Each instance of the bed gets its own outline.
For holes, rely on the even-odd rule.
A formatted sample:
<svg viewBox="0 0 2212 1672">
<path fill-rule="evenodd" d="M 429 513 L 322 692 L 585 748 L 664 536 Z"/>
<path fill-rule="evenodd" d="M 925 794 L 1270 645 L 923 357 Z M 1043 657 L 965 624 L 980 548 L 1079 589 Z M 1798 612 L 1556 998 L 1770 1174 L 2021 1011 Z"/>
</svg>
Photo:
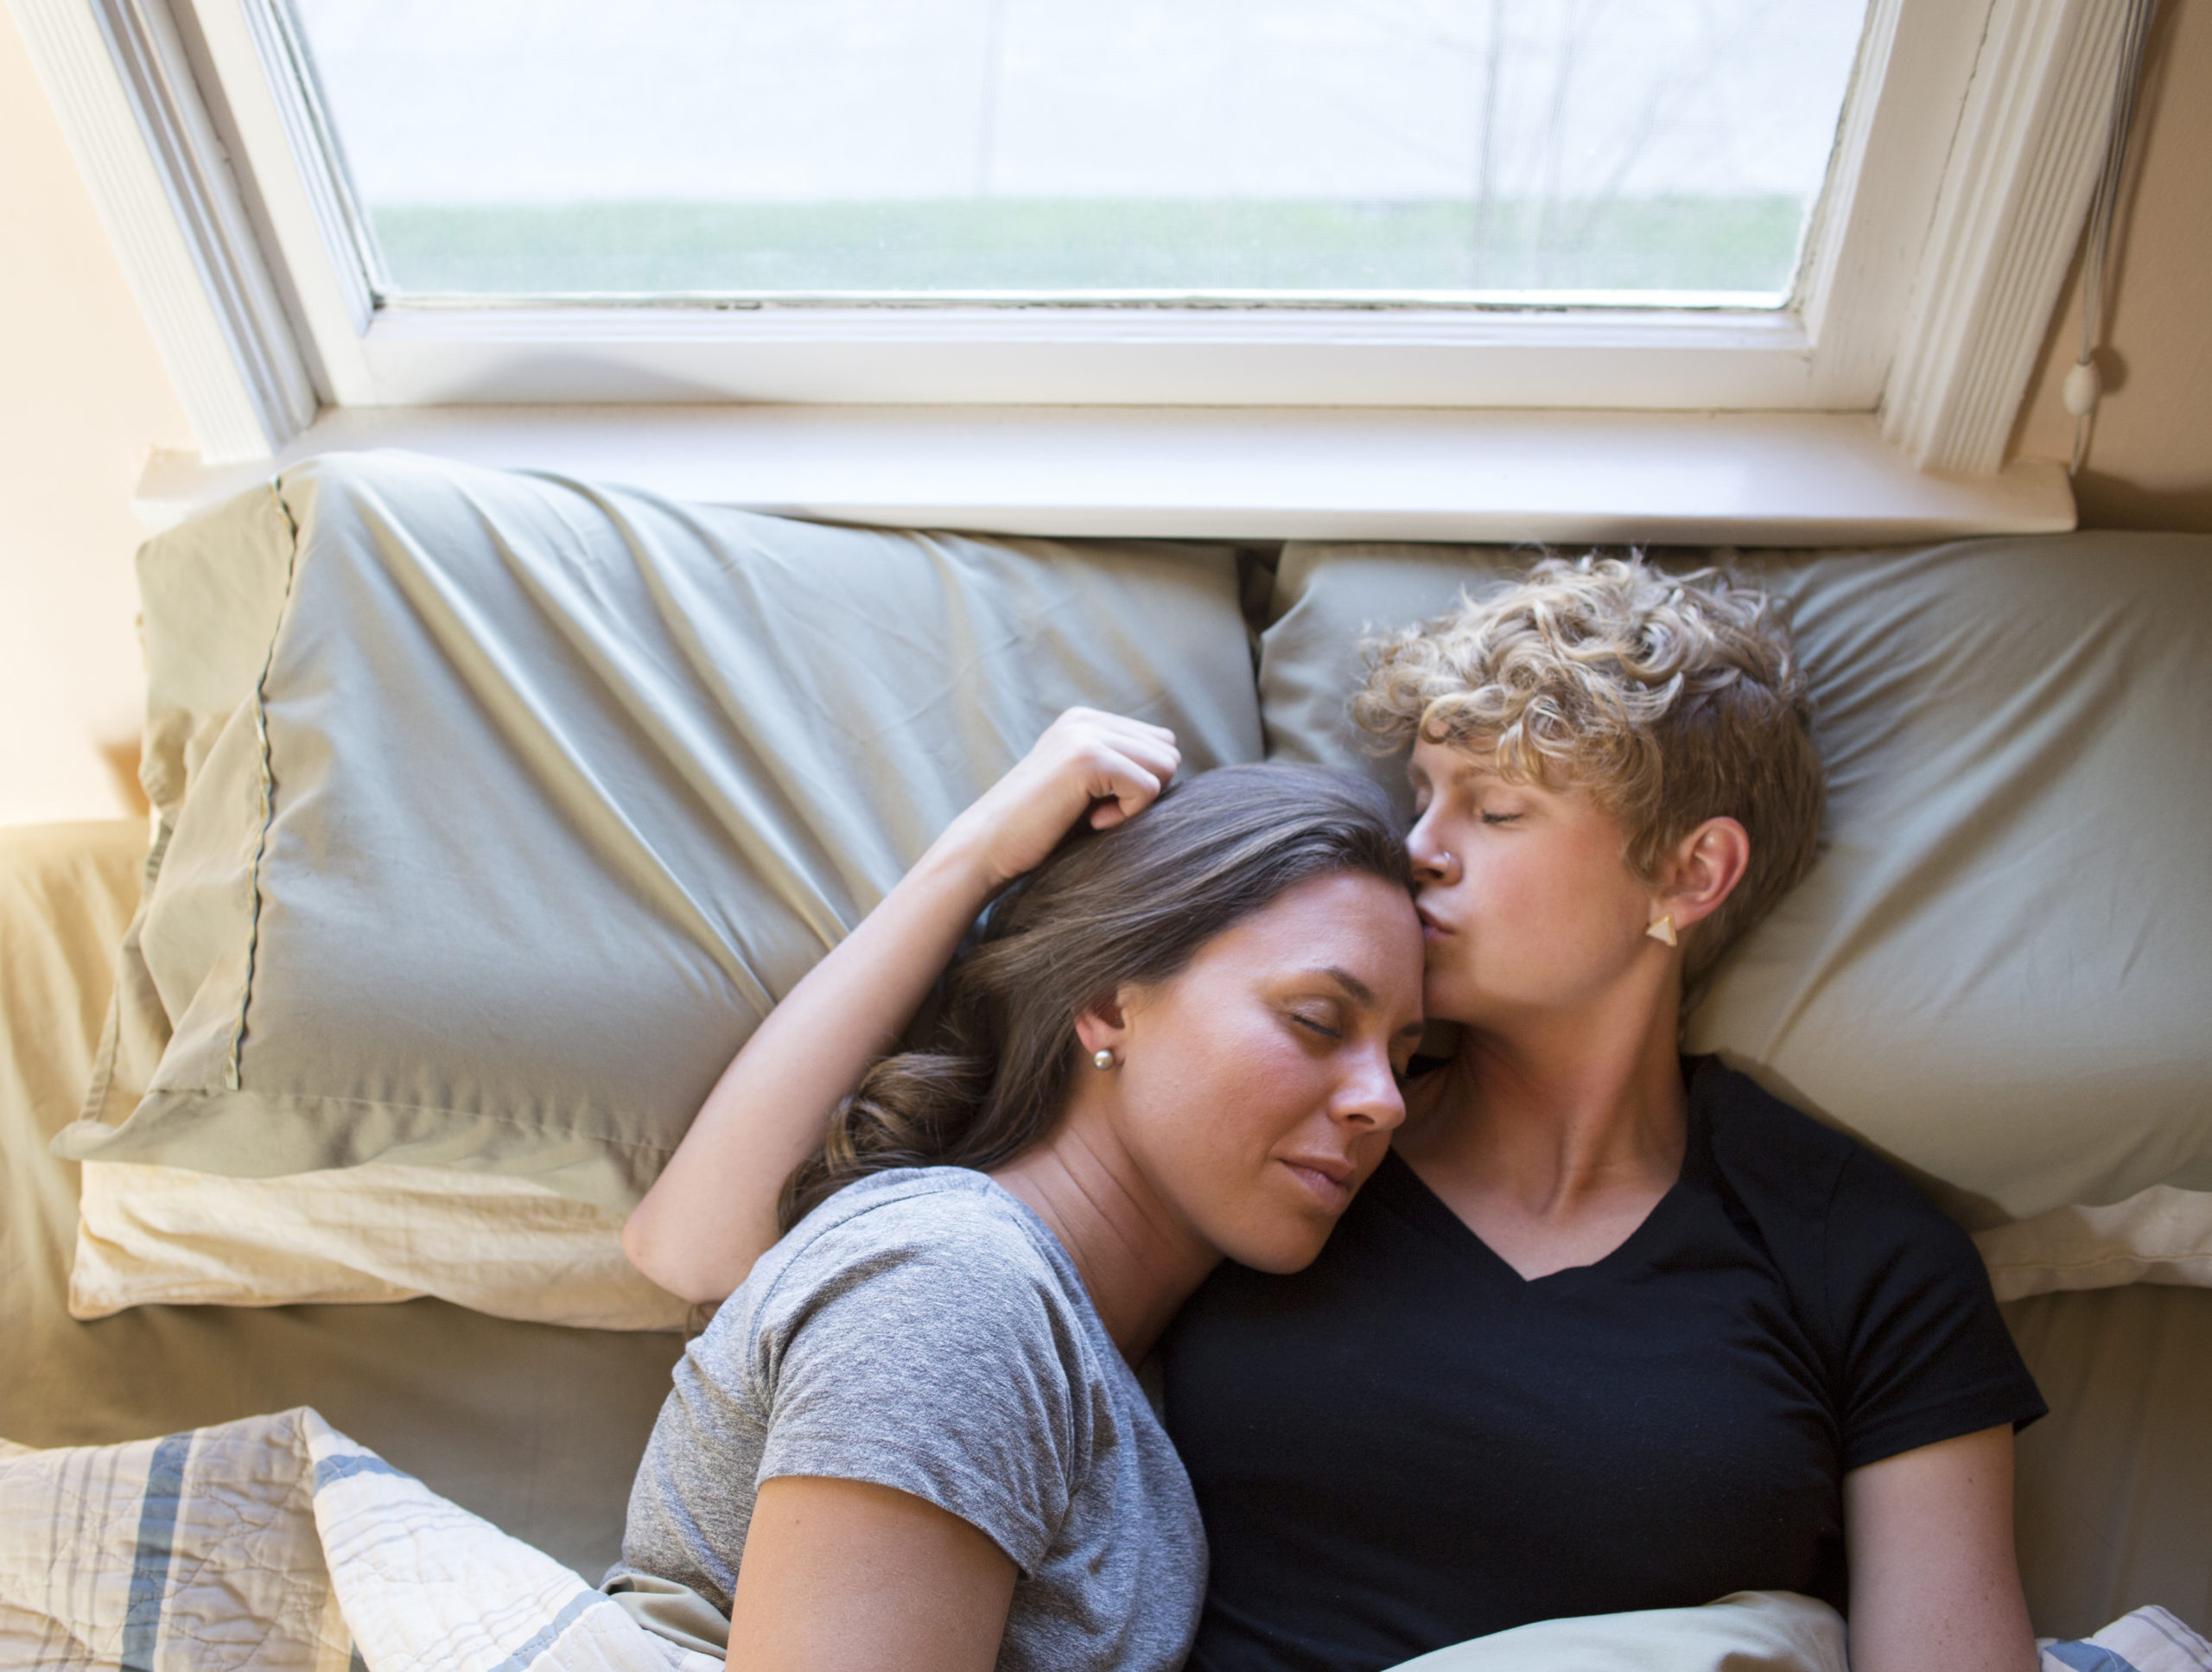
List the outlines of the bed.
<svg viewBox="0 0 2212 1672">
<path fill-rule="evenodd" d="M 578 486 L 389 457 L 303 467 L 269 493 L 157 541 L 141 562 L 152 690 L 146 771 L 155 829 L 108 823 L 0 831 L 1 1435 L 37 1447 L 137 1440 L 299 1406 L 592 1581 L 615 1555 L 629 1482 L 688 1326 L 683 1310 L 585 1281 L 700 1071 L 673 1074 L 661 1110 L 595 1092 L 570 1101 L 612 1123 L 543 1121 L 524 1144 L 498 1109 L 567 1109 L 520 1058 L 438 1097 L 476 1122 L 329 1116 L 365 1102 L 317 1008 L 359 1008 L 362 972 L 337 956 L 311 889 L 379 806 L 454 824 L 455 852 L 516 853 L 576 813 L 539 805 L 513 829 L 471 822 L 520 746 L 507 701 L 548 655 L 593 674 L 541 693 L 569 746 L 547 776 L 598 806 L 664 800 L 680 812 L 647 843 L 677 881 L 611 888 L 607 934 L 655 934 L 671 985 L 715 1015 L 756 1014 L 995 771 L 1034 716 L 1081 696 L 1173 717 L 1199 761 L 1280 753 L 1363 764 L 1330 707 L 1358 622 L 1407 619 L 1526 554 L 1427 548 L 1089 547 L 815 530 Z M 2168 877 L 2163 925 L 2103 954 L 2117 900 L 2040 901 L 1974 982 L 1898 992 L 1896 938 L 1988 919 L 1990 888 L 2031 896 L 2067 823 L 2036 809 L 2052 784 L 2077 800 L 2085 772 L 2148 770 L 2113 741 L 2115 688 L 2178 775 L 2200 774 L 2211 652 L 2212 541 L 2152 546 L 1978 542 L 1924 553 L 1732 555 L 1796 598 L 1810 656 L 1853 671 L 1827 692 L 1840 814 L 1815 882 L 1721 971 L 1697 1015 L 1702 1038 L 1897 1156 L 1984 1239 L 2013 1331 L 2053 1409 L 2021 1440 L 2018 1520 L 2024 1576 L 2039 1633 L 2078 1637 L 2146 1603 L 2212 1624 L 2212 1099 L 2205 1059 L 2207 881 L 2193 779 L 2145 791 L 2134 818 L 2177 832 L 2163 848 L 2136 828 L 2114 861 L 2120 878 Z M 842 702 L 829 754 L 726 781 L 690 764 L 738 736 L 758 763 L 785 747 L 731 720 L 727 691 L 691 709 L 684 671 L 770 655 L 857 590 L 900 623 L 936 607 L 872 563 L 962 600 L 857 690 L 811 693 L 786 739 Z M 382 1167 L 402 1205 L 257 1287 L 218 1234 L 252 1197 L 168 1221 L 150 1194 L 99 1211 L 143 1231 L 168 1268 L 131 1267 L 118 1229 L 112 1294 L 89 1294 L 80 1179 L 204 1174 L 235 1190 L 327 1174 L 340 1192 L 293 1213 L 326 1229 Z M 1880 1021 L 1882 1004 L 1942 1008 L 1944 1045 L 1997 1084 L 1986 1103 L 1889 1119 L 1881 1073 L 1914 1071 L 1910 1041 L 1873 1065 L 1837 1016 Z M 408 731 L 366 725 L 395 664 L 429 714 L 475 715 L 451 781 L 407 804 Z M 2016 651 L 2026 693 L 1932 742 L 1870 716 Z M 672 919 L 728 850 L 677 838 L 742 826 L 779 839 L 740 858 L 775 885 L 726 910 L 740 928 L 719 953 Z M 937 789 L 887 804 L 845 752 L 907 739 L 944 734 Z M 1879 822 L 1899 758 L 1948 787 L 1913 842 L 1855 848 L 1853 818 Z M 2013 620 L 1975 601 L 2000 574 L 2024 618 L 2062 626 L 2075 652 L 1942 639 L 1945 621 Z M 543 1236 L 531 1281 L 494 1294 L 482 1279 L 503 1243 L 432 1235 L 491 1212 Z M 451 1052 L 472 1046 L 454 995 L 486 982 L 475 950 L 426 924 L 452 982 L 431 1018 Z M 255 914 L 246 975 L 176 950 L 240 900 Z M 702 587 L 736 577 L 747 639 L 691 644 Z M 2126 997 L 2124 1020 L 2081 999 L 2073 1034 L 2032 1004 L 2069 982 Z M 496 916 L 512 868 L 505 859 L 440 897 Z M 1074 671 L 980 702 L 969 687 L 1014 662 Z M 592 920 L 589 888 L 537 875 L 522 893 Z M 210 984 L 238 979 L 254 1024 L 201 1016 Z M 273 1074 L 300 1115 L 281 1133 L 249 1095 Z M 575 590 L 558 599 L 518 552 L 537 540 Z M 1922 624 L 1919 651 L 1869 630 L 1887 607 Z M 2111 576 L 2102 614 L 2065 601 L 2101 562 Z M 2101 1092 L 2101 1051 L 2133 1064 L 2125 1106 Z M 2072 934 L 2092 949 L 2057 971 L 2035 933 Z M 365 892 L 427 886 L 421 866 L 350 880 Z M 779 562 L 813 588 L 778 601 L 760 577 Z M 147 914 L 149 876 L 200 913 Z M 556 622 L 524 656 L 513 622 Z M 573 628 L 603 617 L 628 624 L 617 641 Z M 502 959 L 538 919 L 511 912 Z M 463 1205 L 408 1192 L 420 1173 Z M 738 1021 L 698 1048 L 718 1062 Z M 452 554 L 491 553 L 472 580 Z M 425 1107 L 386 1088 L 379 1109 Z"/>
</svg>

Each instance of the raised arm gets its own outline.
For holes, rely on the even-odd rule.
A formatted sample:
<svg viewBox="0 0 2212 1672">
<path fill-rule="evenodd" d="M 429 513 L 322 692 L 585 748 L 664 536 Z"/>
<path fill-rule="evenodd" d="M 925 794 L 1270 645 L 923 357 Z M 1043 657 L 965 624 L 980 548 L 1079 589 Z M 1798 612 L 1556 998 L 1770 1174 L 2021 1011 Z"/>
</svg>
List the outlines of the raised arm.
<svg viewBox="0 0 2212 1672">
<path fill-rule="evenodd" d="M 664 1173 L 625 1224 L 622 1245 L 634 1266 L 664 1289 L 692 1301 L 720 1301 L 777 1239 L 776 1204 L 784 1179 L 822 1142 L 831 1113 L 906 1028 L 977 914 L 996 889 L 1039 862 L 1079 819 L 1104 829 L 1139 812 L 1155 798 L 1180 763 L 1171 731 L 1122 717 L 1078 708 L 1062 715 L 1008 773 L 952 823 L 887 898 L 775 1008 L 726 1069 Z"/>
</svg>

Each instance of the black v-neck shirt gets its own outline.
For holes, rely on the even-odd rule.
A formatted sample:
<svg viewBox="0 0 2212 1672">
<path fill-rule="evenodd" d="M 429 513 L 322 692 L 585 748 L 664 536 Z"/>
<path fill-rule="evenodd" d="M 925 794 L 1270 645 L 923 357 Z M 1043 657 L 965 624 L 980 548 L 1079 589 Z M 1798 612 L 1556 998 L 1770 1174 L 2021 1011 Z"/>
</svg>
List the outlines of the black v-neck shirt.
<svg viewBox="0 0 2212 1672">
<path fill-rule="evenodd" d="M 1166 1421 L 1192 1478 L 1211 1549 L 1211 1573 L 1193 1672 L 1364 1672 L 1465 1639 L 1548 1618 L 1703 1604 L 1739 1589 L 1788 1589 L 1847 1605 L 1840 1481 L 1847 1471 L 1926 1444 L 2040 1415 L 2045 1408 L 2004 1326 L 1973 1243 L 1891 1166 L 1710 1058 L 1687 1062 L 1689 1137 L 1680 1179 L 1621 1246 L 1596 1263 L 1524 1281 L 1394 1155 L 1386 1159 L 1311 1268 L 1285 1277 L 1224 1267 L 1186 1306 L 1166 1345 Z"/>
</svg>

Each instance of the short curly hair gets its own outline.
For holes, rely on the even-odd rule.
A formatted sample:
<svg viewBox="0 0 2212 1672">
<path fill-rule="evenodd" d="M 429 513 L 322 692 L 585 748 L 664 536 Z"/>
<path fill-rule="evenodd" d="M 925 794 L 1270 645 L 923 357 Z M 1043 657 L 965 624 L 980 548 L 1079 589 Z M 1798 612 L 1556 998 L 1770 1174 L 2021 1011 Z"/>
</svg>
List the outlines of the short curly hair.
<svg viewBox="0 0 2212 1672">
<path fill-rule="evenodd" d="M 1633 552 L 1625 557 L 1543 558 L 1524 577 L 1425 623 L 1367 641 L 1368 679 L 1351 705 L 1354 720 L 1386 747 L 1407 747 L 1417 737 L 1484 756 L 1507 779 L 1586 787 L 1628 833 L 1624 857 L 1633 874 L 1652 882 L 1669 849 L 1707 817 L 1732 816 L 1745 827 L 1751 851 L 1745 875 L 1721 907 L 1686 939 L 1686 974 L 1693 979 L 1804 876 L 1814 859 L 1825 798 L 1808 683 L 1795 652 L 1784 606 L 1760 589 L 1713 569 L 1670 575 Z"/>
</svg>

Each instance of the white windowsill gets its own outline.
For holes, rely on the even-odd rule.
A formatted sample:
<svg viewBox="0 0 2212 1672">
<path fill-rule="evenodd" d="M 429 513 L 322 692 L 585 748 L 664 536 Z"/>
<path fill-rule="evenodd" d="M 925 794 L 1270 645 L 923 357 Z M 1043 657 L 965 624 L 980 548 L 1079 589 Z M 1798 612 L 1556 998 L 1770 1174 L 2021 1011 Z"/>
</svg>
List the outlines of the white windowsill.
<svg viewBox="0 0 2212 1672">
<path fill-rule="evenodd" d="M 314 454 L 392 446 L 488 466 L 533 468 L 635 486 L 676 498 L 834 520 L 1006 533 L 1252 539 L 1312 538 L 1836 545 L 2071 529 L 2075 507 L 2062 467 L 2018 461 L 1992 477 L 1925 474 L 1882 440 L 1872 415 L 1308 409 L 747 406 L 351 408 L 327 410 L 271 463 L 204 467 L 194 454 L 156 453 L 134 500 L 142 519 L 156 530 Z"/>
</svg>

